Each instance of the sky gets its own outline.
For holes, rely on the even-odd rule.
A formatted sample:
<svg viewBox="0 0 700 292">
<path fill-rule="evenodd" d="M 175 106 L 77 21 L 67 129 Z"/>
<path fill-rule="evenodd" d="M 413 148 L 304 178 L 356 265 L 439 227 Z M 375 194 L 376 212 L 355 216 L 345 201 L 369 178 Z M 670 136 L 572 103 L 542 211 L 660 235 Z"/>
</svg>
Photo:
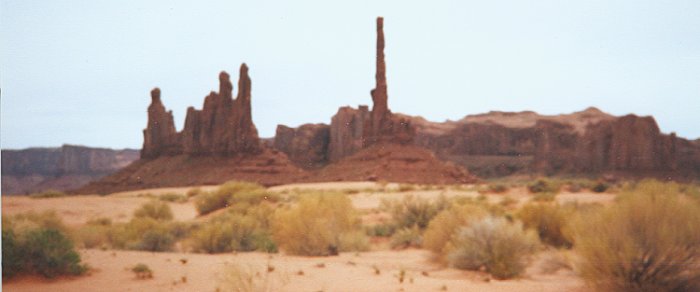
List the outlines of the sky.
<svg viewBox="0 0 700 292">
<path fill-rule="evenodd" d="M 0 5 L 0 148 L 56 147 L 65 144 L 115 148 L 140 148 L 143 142 L 142 130 L 146 125 L 150 89 L 160 87 L 164 105 L 173 111 L 177 129 L 182 130 L 187 106 L 201 108 L 205 95 L 218 88 L 218 72 L 231 72 L 235 95 L 239 65 L 244 62 L 250 67 L 253 118 L 261 137 L 273 137 L 277 124 L 296 126 L 306 123 L 329 123 L 339 106 L 371 104 L 370 90 L 374 87 L 375 17 L 384 16 L 389 104 L 391 111 L 420 116 L 438 122 L 493 110 L 510 111 L 532 110 L 544 114 L 572 113 L 593 106 L 612 114 L 654 115 L 662 131 L 693 139 L 700 138 L 700 1 L 593 0 L 589 1 L 361 1 L 61 1 L 1 0 Z"/>
</svg>

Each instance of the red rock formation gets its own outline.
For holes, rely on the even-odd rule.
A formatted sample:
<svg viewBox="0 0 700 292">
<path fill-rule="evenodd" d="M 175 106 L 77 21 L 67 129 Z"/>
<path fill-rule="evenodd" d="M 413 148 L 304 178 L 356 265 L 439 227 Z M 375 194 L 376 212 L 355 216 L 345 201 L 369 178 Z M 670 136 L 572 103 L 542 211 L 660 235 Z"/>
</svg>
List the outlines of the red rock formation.
<svg viewBox="0 0 700 292">
<path fill-rule="evenodd" d="M 580 138 L 581 142 L 576 150 L 576 171 L 583 172 L 623 171 L 644 173 L 651 172 L 667 172 L 677 170 L 678 158 L 676 149 L 677 139 L 674 134 L 670 135 L 662 135 L 653 117 L 638 117 L 634 115 L 627 115 L 611 121 L 602 122 L 589 126 L 585 134 Z"/>
<path fill-rule="evenodd" d="M 143 131 L 144 137 L 144 142 L 141 154 L 141 158 L 153 158 L 161 155 L 178 153 L 178 148 L 177 133 L 174 125 L 172 111 L 167 112 L 160 98 L 161 93 L 159 88 L 154 88 L 151 92 L 151 103 L 148 109 L 148 121 L 147 128 Z"/>
<path fill-rule="evenodd" d="M 377 17 L 377 37 L 376 60 L 375 87 L 371 92 L 373 104 L 369 122 L 365 127 L 363 135 L 363 146 L 367 147 L 379 142 L 384 142 L 406 144 L 411 143 L 415 135 L 415 130 L 410 124 L 410 120 L 399 116 L 393 115 L 388 108 L 388 99 L 386 75 L 386 67 L 384 55 L 384 49 L 385 43 L 383 29 L 383 17 Z"/>
<path fill-rule="evenodd" d="M 149 109 L 149 122 L 144 134 L 144 145 L 142 158 L 153 158 L 165 155 L 171 156 L 180 154 L 197 155 L 215 155 L 224 156 L 257 154 L 262 152 L 262 146 L 258 136 L 257 130 L 252 120 L 251 109 L 251 81 L 248 75 L 248 67 L 243 63 L 240 69 L 238 94 L 235 101 L 232 96 L 233 87 L 228 73 L 222 71 L 219 76 L 219 92 L 211 92 L 205 99 L 202 111 L 189 107 L 182 133 L 176 133 L 171 112 L 166 113 L 160 99 L 160 91 L 156 89 L 153 94 L 153 101 Z"/>
<path fill-rule="evenodd" d="M 332 118 L 330 128 L 329 154 L 328 155 L 330 161 L 337 161 L 342 158 L 358 151 L 363 148 L 363 134 L 369 122 L 369 117 L 370 113 L 367 106 L 359 106 L 359 110 L 347 106 L 339 108 L 338 112 Z"/>
<path fill-rule="evenodd" d="M 324 165 L 328 162 L 328 146 L 330 139 L 330 129 L 329 125 L 323 124 L 306 124 L 296 128 L 292 128 L 282 125 L 278 125 L 273 143 L 273 147 L 287 154 L 290 160 L 301 167 L 311 169 L 320 167 Z"/>
</svg>

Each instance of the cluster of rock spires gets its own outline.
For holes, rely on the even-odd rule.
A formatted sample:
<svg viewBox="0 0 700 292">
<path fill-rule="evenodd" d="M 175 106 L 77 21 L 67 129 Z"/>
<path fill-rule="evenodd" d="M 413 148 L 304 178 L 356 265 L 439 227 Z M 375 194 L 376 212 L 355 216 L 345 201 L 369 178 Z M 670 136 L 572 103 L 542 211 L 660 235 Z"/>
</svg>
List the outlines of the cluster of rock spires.
<svg viewBox="0 0 700 292">
<path fill-rule="evenodd" d="M 136 188 L 219 183 L 232 179 L 256 181 L 265 185 L 309 181 L 366 180 L 386 180 L 417 183 L 466 183 L 476 181 L 466 168 L 484 177 L 537 172 L 549 174 L 573 173 L 594 174 L 613 173 L 662 176 L 679 179 L 700 175 L 700 144 L 674 136 L 661 134 L 653 118 L 630 115 L 618 118 L 593 109 L 569 115 L 541 116 L 532 112 L 512 113 L 495 112 L 442 123 L 432 123 L 421 118 L 391 113 L 389 109 L 384 48 L 383 18 L 377 18 L 377 35 L 375 87 L 371 92 L 373 106 L 341 107 L 331 120 L 330 124 L 308 124 L 295 128 L 279 125 L 271 145 L 261 142 L 251 116 L 251 83 L 245 63 L 240 68 L 237 97 L 233 100 L 231 79 L 226 72 L 221 72 L 219 91 L 210 93 L 205 99 L 202 111 L 189 107 L 182 132 L 176 132 L 172 114 L 162 103 L 158 87 L 151 92 L 152 102 L 148 109 L 148 124 L 144 132 L 144 143 L 140 160 L 119 172 L 83 188 L 77 192 L 109 192 Z"/>
<path fill-rule="evenodd" d="M 141 154 L 141 158 L 154 158 L 164 155 L 170 156 L 183 154 L 192 155 L 219 155 L 224 156 L 237 155 L 258 154 L 262 152 L 262 146 L 258 136 L 257 130 L 252 120 L 251 109 L 251 82 L 246 64 L 241 64 L 237 96 L 234 100 L 232 96 L 233 87 L 228 73 L 222 71 L 219 76 L 219 92 L 211 92 L 205 99 L 203 109 L 198 111 L 192 107 L 188 107 L 184 128 L 181 133 L 176 132 L 173 120 L 172 111 L 166 111 L 160 97 L 160 89 L 156 88 L 151 91 L 152 102 L 148 109 L 148 124 L 144 132 L 144 144 Z"/>
</svg>

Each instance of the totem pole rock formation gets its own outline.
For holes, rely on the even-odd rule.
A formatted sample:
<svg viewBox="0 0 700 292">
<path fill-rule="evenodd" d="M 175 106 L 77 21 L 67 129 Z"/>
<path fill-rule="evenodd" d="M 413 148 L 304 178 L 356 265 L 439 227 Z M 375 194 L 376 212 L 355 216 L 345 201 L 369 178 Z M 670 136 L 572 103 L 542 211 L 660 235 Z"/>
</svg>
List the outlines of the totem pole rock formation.
<svg viewBox="0 0 700 292">
<path fill-rule="evenodd" d="M 375 87 L 371 92 L 373 104 L 369 122 L 365 127 L 363 141 L 363 146 L 366 147 L 379 142 L 386 142 L 403 144 L 407 144 L 412 142 L 415 135 L 415 130 L 410 124 L 410 120 L 392 114 L 388 107 L 388 99 L 386 75 L 386 66 L 384 52 L 385 42 L 383 28 L 383 17 L 377 17 L 377 37 Z"/>
</svg>

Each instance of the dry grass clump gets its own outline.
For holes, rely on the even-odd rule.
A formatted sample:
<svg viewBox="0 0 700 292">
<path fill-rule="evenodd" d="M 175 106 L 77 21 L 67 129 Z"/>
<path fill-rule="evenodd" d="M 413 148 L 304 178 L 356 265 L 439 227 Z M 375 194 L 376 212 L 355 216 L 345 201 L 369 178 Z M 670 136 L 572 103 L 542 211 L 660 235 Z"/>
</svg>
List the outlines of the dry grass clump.
<svg viewBox="0 0 700 292">
<path fill-rule="evenodd" d="M 555 194 L 559 192 L 561 188 L 561 182 L 555 180 L 540 178 L 535 181 L 528 184 L 527 187 L 530 192 L 534 194 L 547 193 L 551 194 Z"/>
<path fill-rule="evenodd" d="M 700 218 L 700 205 L 686 196 L 680 194 L 678 184 L 651 181 L 643 181 L 625 192 L 615 205 L 589 215 L 575 225 L 575 249 L 581 258 L 578 268 L 583 278 L 598 290 L 617 291 L 700 291 Z"/>
<path fill-rule="evenodd" d="M 216 291 L 251 292 L 257 292 L 278 291 L 289 283 L 288 275 L 274 273 L 262 271 L 256 271 L 253 267 L 244 268 L 238 265 L 227 265 L 224 269 L 223 273 L 220 279 L 220 286 Z"/>
<path fill-rule="evenodd" d="M 569 221 L 572 217 L 575 209 L 571 206 L 567 207 L 560 206 L 556 203 L 552 204 L 540 203 L 529 203 L 521 208 L 515 216 L 522 221 L 525 228 L 534 229 L 544 243 L 557 247 L 571 247 L 572 240 L 566 231 Z"/>
<path fill-rule="evenodd" d="M 31 213 L 2 218 L 2 274 L 4 280 L 19 274 L 35 274 L 51 278 L 61 275 L 79 275 L 86 271 L 87 267 L 81 263 L 81 258 L 74 248 L 73 243 L 60 220 L 53 212 Z"/>
<path fill-rule="evenodd" d="M 395 232 L 391 238 L 390 246 L 394 249 L 402 249 L 412 247 L 418 248 L 421 247 L 423 238 L 422 237 L 421 230 L 415 225 L 410 228 L 403 228 Z"/>
<path fill-rule="evenodd" d="M 183 203 L 187 202 L 187 201 L 189 197 L 185 195 L 181 194 L 173 193 L 168 193 L 158 196 L 158 199 L 162 201 L 169 202 Z"/>
<path fill-rule="evenodd" d="M 61 191 L 51 189 L 40 192 L 30 194 L 29 197 L 35 199 L 54 198 L 67 196 L 67 194 Z"/>
<path fill-rule="evenodd" d="M 464 204 L 460 205 L 454 205 L 448 209 L 441 212 L 431 221 L 423 235 L 422 243 L 423 247 L 433 252 L 440 260 L 445 261 L 445 255 L 449 253 L 453 247 L 451 240 L 454 234 L 456 234 L 460 227 L 466 226 L 479 219 L 487 216 L 489 212 L 483 208 L 472 204 Z"/>
<path fill-rule="evenodd" d="M 263 201 L 271 201 L 273 202 L 277 200 L 277 196 L 269 192 L 262 186 L 256 183 L 232 181 L 222 185 L 216 190 L 212 192 L 204 193 L 197 195 L 195 201 L 195 205 L 200 215 L 202 215 L 233 205 L 243 203 L 251 205 L 257 204 Z"/>
<path fill-rule="evenodd" d="M 170 208 L 166 203 L 154 200 L 144 204 L 138 209 L 134 213 L 134 217 L 139 218 L 151 218 L 157 220 L 172 220 L 173 216 L 172 212 Z"/>
<path fill-rule="evenodd" d="M 277 245 L 272 241 L 270 231 L 270 221 L 273 211 L 272 207 L 262 204 L 242 210 L 232 210 L 226 213 L 213 218 L 208 222 L 199 227 L 191 236 L 190 241 L 194 252 L 219 253 L 237 251 L 250 251 L 259 250 L 269 252 L 277 252 Z"/>
<path fill-rule="evenodd" d="M 435 203 L 427 199 L 408 195 L 401 200 L 383 200 L 381 208 L 387 210 L 391 213 L 393 224 L 398 228 L 411 228 L 416 225 L 420 230 L 426 228 L 431 220 L 441 211 L 449 207 L 450 203 L 444 196 L 440 196 Z"/>
<path fill-rule="evenodd" d="M 300 195 L 298 204 L 286 209 L 279 209 L 276 213 L 272 222 L 273 238 L 287 253 L 298 255 L 317 256 L 335 255 L 346 247 L 341 241 L 345 234 L 356 232 L 357 236 L 364 236 L 359 218 L 348 197 L 341 193 L 309 193 Z"/>
<path fill-rule="evenodd" d="M 539 243 L 536 236 L 533 232 L 525 231 L 519 222 L 512 223 L 502 218 L 488 216 L 459 229 L 453 239 L 454 249 L 446 255 L 451 266 L 461 269 L 477 270 L 484 269 L 495 277 L 501 279 L 511 278 L 520 275 L 525 268 L 527 257 L 537 250 Z"/>
</svg>

